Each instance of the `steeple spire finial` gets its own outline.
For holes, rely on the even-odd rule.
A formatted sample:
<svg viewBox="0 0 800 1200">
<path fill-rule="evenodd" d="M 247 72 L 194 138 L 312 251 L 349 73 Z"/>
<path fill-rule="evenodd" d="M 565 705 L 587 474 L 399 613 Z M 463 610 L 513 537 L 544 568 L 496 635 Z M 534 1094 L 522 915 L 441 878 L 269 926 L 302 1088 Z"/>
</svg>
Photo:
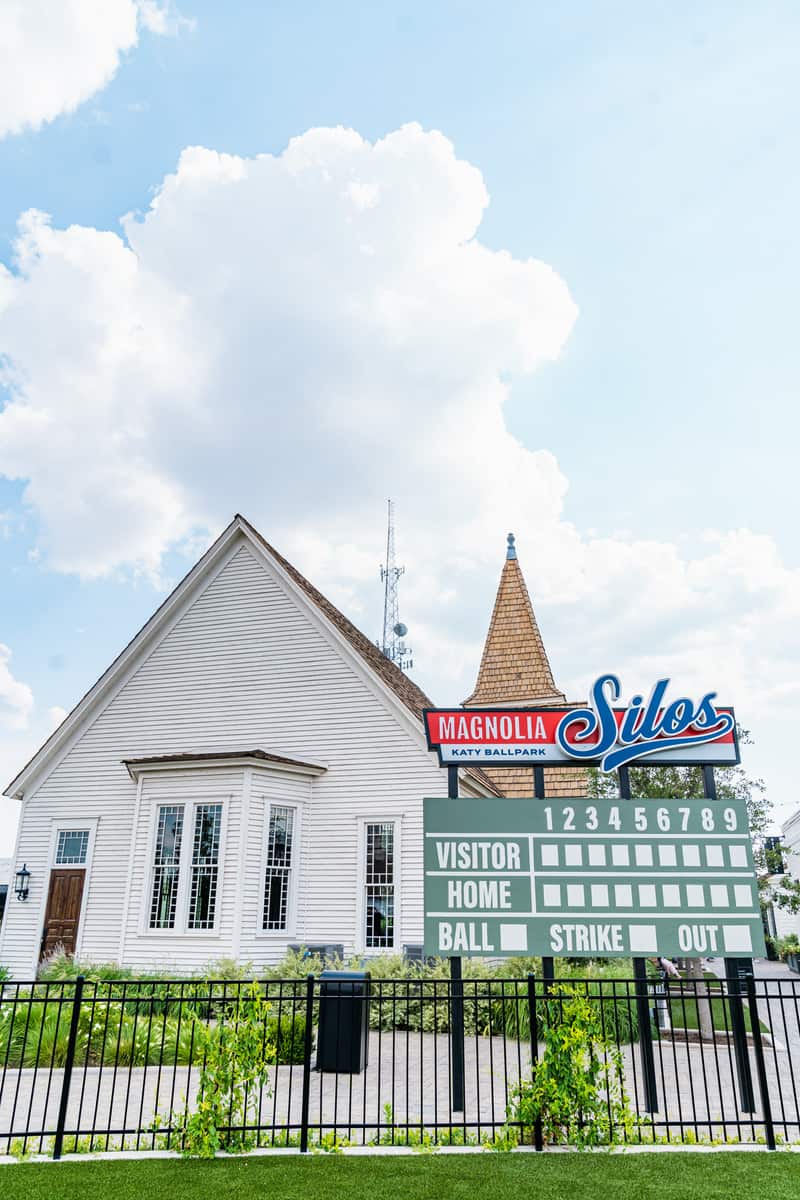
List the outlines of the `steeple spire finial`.
<svg viewBox="0 0 800 1200">
<path fill-rule="evenodd" d="M 507 534 L 507 550 L 494 607 L 474 691 L 463 703 L 465 707 L 559 703 L 565 700 L 564 694 L 556 686 L 518 559 L 514 533 Z"/>
</svg>

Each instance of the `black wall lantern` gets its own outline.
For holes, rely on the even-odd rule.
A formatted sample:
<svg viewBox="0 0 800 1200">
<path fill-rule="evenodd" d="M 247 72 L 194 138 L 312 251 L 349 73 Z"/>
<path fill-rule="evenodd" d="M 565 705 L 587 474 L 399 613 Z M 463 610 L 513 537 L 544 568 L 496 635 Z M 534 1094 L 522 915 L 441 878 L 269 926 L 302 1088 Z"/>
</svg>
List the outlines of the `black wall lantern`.
<svg viewBox="0 0 800 1200">
<path fill-rule="evenodd" d="M 23 866 L 15 875 L 15 886 L 14 890 L 18 900 L 23 901 L 27 900 L 29 892 L 30 871 L 24 863 Z"/>
</svg>

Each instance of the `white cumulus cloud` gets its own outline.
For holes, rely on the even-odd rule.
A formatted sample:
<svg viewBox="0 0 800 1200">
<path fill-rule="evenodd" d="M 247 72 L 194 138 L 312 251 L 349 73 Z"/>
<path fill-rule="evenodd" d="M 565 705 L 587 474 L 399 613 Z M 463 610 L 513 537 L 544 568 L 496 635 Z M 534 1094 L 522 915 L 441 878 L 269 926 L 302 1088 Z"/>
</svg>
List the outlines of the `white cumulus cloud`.
<svg viewBox="0 0 800 1200">
<path fill-rule="evenodd" d="M 0 137 L 27 129 L 36 129 L 64 113 L 70 112 L 109 83 L 117 71 L 122 54 L 136 46 L 141 28 L 157 34 L 171 34 L 192 23 L 180 17 L 171 5 L 149 0 L 2 0 L 0 7 Z"/>
<path fill-rule="evenodd" d="M 0 346 L 10 398 L 0 417 L 0 473 L 26 482 L 25 500 L 38 517 L 43 563 L 90 578 L 131 569 L 158 579 L 167 550 L 219 530 L 235 510 L 242 511 L 372 633 L 377 610 L 375 581 L 387 495 L 398 502 L 401 555 L 407 566 L 403 614 L 412 631 L 418 677 L 442 699 L 455 700 L 471 690 L 508 530 L 513 528 L 562 685 L 580 696 L 593 671 L 619 667 L 631 689 L 649 687 L 654 674 L 672 673 L 682 687 L 717 685 L 725 695 L 746 696 L 752 713 L 800 703 L 795 629 L 800 618 L 800 577 L 783 563 L 772 539 L 751 531 L 707 530 L 699 552 L 672 542 L 586 535 L 563 517 L 567 482 L 552 452 L 523 446 L 505 425 L 504 405 L 512 381 L 559 357 L 578 314 L 566 284 L 549 264 L 488 248 L 478 234 L 489 196 L 479 170 L 459 158 L 447 138 L 410 124 L 371 144 L 349 129 L 315 129 L 293 140 L 282 154 L 247 159 L 197 147 L 186 150 L 143 217 L 126 217 L 123 236 L 91 228 L 54 229 L 43 214 L 27 213 L 21 223 L 14 264 L 0 272 Z"/>
<path fill-rule="evenodd" d="M 0 730 L 13 731 L 27 729 L 33 708 L 34 700 L 31 688 L 14 677 L 10 665 L 12 654 L 10 649 L 7 645 L 0 643 Z"/>
</svg>

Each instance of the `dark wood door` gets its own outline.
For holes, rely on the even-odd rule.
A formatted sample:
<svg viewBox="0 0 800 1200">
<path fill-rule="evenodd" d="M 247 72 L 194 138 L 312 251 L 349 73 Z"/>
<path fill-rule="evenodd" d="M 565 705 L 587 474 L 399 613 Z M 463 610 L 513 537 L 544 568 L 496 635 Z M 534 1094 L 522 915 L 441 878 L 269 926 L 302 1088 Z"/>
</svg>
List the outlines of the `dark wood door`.
<svg viewBox="0 0 800 1200">
<path fill-rule="evenodd" d="M 61 945 L 67 954 L 73 954 L 75 950 L 85 873 L 84 869 L 67 868 L 51 870 L 46 913 L 41 945 L 40 960 L 50 954 Z"/>
</svg>

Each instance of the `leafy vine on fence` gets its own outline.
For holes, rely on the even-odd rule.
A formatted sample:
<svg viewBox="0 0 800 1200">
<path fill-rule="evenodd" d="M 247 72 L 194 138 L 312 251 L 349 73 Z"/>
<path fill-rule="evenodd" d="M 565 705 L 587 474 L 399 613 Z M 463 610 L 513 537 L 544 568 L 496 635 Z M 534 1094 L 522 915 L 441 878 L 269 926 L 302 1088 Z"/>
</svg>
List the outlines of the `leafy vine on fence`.
<svg viewBox="0 0 800 1200">
<path fill-rule="evenodd" d="M 216 1020 L 196 1026 L 197 1056 L 202 1062 L 196 1108 L 192 1111 L 188 1104 L 179 1118 L 175 1131 L 177 1143 L 187 1155 L 210 1157 L 221 1151 L 240 1152 L 254 1147 L 261 1096 L 268 1087 L 268 1066 L 275 1061 L 274 1022 L 268 1021 L 271 1007 L 257 982 L 253 982 Z"/>
<path fill-rule="evenodd" d="M 617 1141 L 634 1140 L 637 1118 L 630 1106 L 623 1082 L 624 1070 L 621 1052 L 605 1030 L 601 1012 L 584 991 L 573 987 L 563 987 L 537 1006 L 537 1018 L 544 1047 L 542 1056 L 532 1067 L 531 1078 L 523 1080 L 514 1088 L 507 1112 L 507 1122 L 498 1139 L 501 1148 L 512 1148 L 521 1141 L 533 1142 L 535 1125 L 540 1121 L 544 1144 L 566 1144 L 580 1148 L 612 1144 Z"/>
</svg>

